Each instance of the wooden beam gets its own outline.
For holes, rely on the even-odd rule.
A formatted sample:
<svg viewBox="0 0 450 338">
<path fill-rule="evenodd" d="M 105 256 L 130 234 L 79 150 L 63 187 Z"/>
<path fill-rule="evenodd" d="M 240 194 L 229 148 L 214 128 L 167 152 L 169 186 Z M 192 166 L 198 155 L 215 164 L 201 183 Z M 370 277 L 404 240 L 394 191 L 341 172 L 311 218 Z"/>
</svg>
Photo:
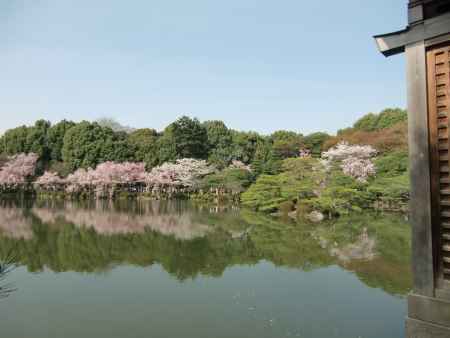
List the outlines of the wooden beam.
<svg viewBox="0 0 450 338">
<path fill-rule="evenodd" d="M 429 148 L 428 117 L 426 57 L 424 40 L 413 44 L 406 46 L 408 94 L 408 125 L 411 189 L 411 198 L 410 202 L 412 233 L 412 261 L 414 281 L 414 293 L 430 297 L 434 297 L 434 265 L 432 229 L 432 211 Z"/>
<path fill-rule="evenodd" d="M 418 42 L 435 38 L 449 33 L 450 29 L 450 13 L 445 14 L 422 22 L 422 23 L 410 26 L 404 30 L 396 32 L 374 36 L 375 41 L 380 52 L 387 57 L 395 54 L 404 53 L 406 45 L 411 45 Z"/>
</svg>

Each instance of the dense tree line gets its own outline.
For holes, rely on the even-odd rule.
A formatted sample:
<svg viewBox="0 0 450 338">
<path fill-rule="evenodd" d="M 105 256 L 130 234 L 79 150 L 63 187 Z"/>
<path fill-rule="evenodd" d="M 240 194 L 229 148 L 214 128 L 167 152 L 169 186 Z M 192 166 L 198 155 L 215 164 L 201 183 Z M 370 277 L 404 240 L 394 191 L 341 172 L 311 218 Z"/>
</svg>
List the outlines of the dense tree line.
<svg viewBox="0 0 450 338">
<path fill-rule="evenodd" d="M 35 191 L 44 193 L 61 192 L 83 197 L 113 198 L 144 193 L 146 197 L 169 198 L 188 194 L 188 198 L 219 201 L 225 196 L 227 200 L 241 201 L 243 205 L 260 211 L 290 215 L 301 218 L 318 212 L 331 217 L 369 208 L 405 211 L 409 195 L 406 111 L 399 109 L 387 109 L 378 114 L 367 114 L 350 127 L 333 136 L 319 132 L 305 136 L 296 132 L 281 130 L 268 135 L 232 130 L 221 121 L 204 121 L 184 116 L 169 125 L 161 132 L 149 128 L 131 129 L 108 119 L 95 122 L 79 122 L 62 121 L 54 125 L 47 121 L 39 120 L 32 126 L 23 126 L 9 130 L 0 138 L 0 192 L 29 191 L 33 186 Z"/>
<path fill-rule="evenodd" d="M 22 126 L 6 131 L 0 139 L 0 162 L 7 156 L 25 153 L 36 153 L 39 157 L 38 174 L 50 169 L 64 176 L 80 168 L 95 168 L 98 164 L 109 161 L 118 162 L 144 162 L 149 169 L 167 162 L 173 162 L 179 159 L 188 158 L 203 159 L 220 169 L 225 168 L 234 160 L 252 165 L 255 174 L 275 174 L 280 170 L 281 160 L 298 156 L 301 149 L 306 148 L 318 155 L 322 152 L 324 143 L 331 137 L 325 133 L 315 133 L 307 136 L 291 131 L 277 131 L 270 135 L 262 135 L 255 132 L 236 131 L 229 128 L 221 121 L 209 121 L 201 122 L 197 119 L 183 116 L 172 123 L 161 132 L 149 128 L 135 129 L 124 127 L 111 119 L 103 119 L 96 122 L 83 121 L 79 123 L 64 120 L 53 125 L 47 120 L 38 120 L 33 126 Z"/>
<path fill-rule="evenodd" d="M 401 152 L 407 152 L 408 146 L 407 133 L 408 129 L 407 122 L 407 112 L 402 109 L 397 108 L 393 109 L 386 109 L 378 114 L 369 113 L 358 120 L 352 127 L 341 130 L 339 130 L 336 136 L 328 138 L 323 145 L 324 149 L 328 149 L 343 141 L 352 144 L 364 144 L 373 146 L 381 154 L 389 153 L 394 151 Z"/>
<path fill-rule="evenodd" d="M 403 109 L 399 108 L 387 108 L 377 114 L 373 113 L 369 113 L 365 115 L 356 121 L 353 126 L 348 128 L 342 129 L 338 131 L 337 136 L 343 135 L 352 132 L 371 132 L 378 131 L 392 127 L 399 123 L 407 121 L 407 111 Z"/>
</svg>

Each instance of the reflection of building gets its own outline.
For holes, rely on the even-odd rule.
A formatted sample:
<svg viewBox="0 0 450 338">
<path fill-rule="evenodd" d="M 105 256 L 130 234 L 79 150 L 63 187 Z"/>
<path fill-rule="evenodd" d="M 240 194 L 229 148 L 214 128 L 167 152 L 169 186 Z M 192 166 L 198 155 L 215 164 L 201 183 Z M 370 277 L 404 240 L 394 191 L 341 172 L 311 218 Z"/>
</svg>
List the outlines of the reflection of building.
<svg viewBox="0 0 450 338">
<path fill-rule="evenodd" d="M 411 194 L 411 216 L 413 231 L 413 255 L 414 289 L 408 301 L 407 337 L 450 337 L 450 168 L 450 42 L 450 0 L 410 0 L 408 8 L 409 25 L 405 30 L 375 37 L 380 51 L 387 56 L 405 52 L 407 61 L 409 128 L 409 139 L 412 189 Z"/>
</svg>

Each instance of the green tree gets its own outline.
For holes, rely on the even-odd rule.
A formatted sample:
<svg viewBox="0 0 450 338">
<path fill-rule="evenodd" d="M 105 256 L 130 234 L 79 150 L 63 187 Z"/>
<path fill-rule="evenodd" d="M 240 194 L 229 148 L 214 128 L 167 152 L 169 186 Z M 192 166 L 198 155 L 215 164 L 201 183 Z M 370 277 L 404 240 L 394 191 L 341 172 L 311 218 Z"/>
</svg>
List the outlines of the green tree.
<svg viewBox="0 0 450 338">
<path fill-rule="evenodd" d="M 353 128 L 357 130 L 368 131 L 372 131 L 376 130 L 378 120 L 379 116 L 375 114 L 371 113 L 369 113 L 364 116 L 358 120 L 354 123 Z"/>
<path fill-rule="evenodd" d="M 382 111 L 379 116 L 376 129 L 378 130 L 388 128 L 398 123 L 403 121 L 407 121 L 407 111 L 403 109 L 397 108 L 389 108 Z"/>
<path fill-rule="evenodd" d="M 278 156 L 278 154 L 274 153 L 270 140 L 263 140 L 258 142 L 256 148 L 254 158 L 251 164 L 252 169 L 255 175 L 257 176 L 261 174 L 276 174 L 279 172 L 281 165 L 281 157 Z"/>
<path fill-rule="evenodd" d="M 48 145 L 50 152 L 50 157 L 52 161 L 58 162 L 62 161 L 62 150 L 64 142 L 64 138 L 67 131 L 76 125 L 74 122 L 65 120 L 63 120 L 58 123 L 52 126 L 48 130 L 47 135 Z"/>
<path fill-rule="evenodd" d="M 115 132 L 108 128 L 104 128 L 105 132 L 108 136 L 112 131 L 112 138 L 106 138 L 103 149 L 103 161 L 100 162 L 109 161 L 120 162 L 131 161 L 135 161 L 134 154 L 134 149 L 130 145 L 128 141 L 128 134 L 125 132 Z"/>
<path fill-rule="evenodd" d="M 200 186 L 207 189 L 212 188 L 223 188 L 238 193 L 245 191 L 249 187 L 253 181 L 253 176 L 251 172 L 241 169 L 227 168 L 223 170 L 207 176 L 203 179 Z"/>
<path fill-rule="evenodd" d="M 153 129 L 146 128 L 136 130 L 129 134 L 128 138 L 128 142 L 129 142 L 134 151 L 134 159 L 137 161 L 146 163 L 147 167 L 153 167 L 159 163 L 157 147 L 158 135 L 157 131 Z"/>
<path fill-rule="evenodd" d="M 112 129 L 103 127 L 96 123 L 91 123 L 84 121 L 67 130 L 64 140 L 64 144 L 62 150 L 62 157 L 67 166 L 72 170 L 82 167 L 94 167 L 98 164 L 107 161 L 114 161 L 121 162 L 133 159 L 133 149 L 131 149 L 128 142 L 126 133 L 115 133 Z"/>
<path fill-rule="evenodd" d="M 46 160 L 50 157 L 47 139 L 47 132 L 50 127 L 50 122 L 43 120 L 38 120 L 33 126 L 29 127 L 25 126 L 21 126 L 13 129 L 7 130 L 0 140 L 0 144 L 2 152 L 10 155 L 33 152 L 39 155 L 42 159 Z"/>
<path fill-rule="evenodd" d="M 298 156 L 299 151 L 303 144 L 303 136 L 294 132 L 281 130 L 273 133 L 270 137 L 273 143 L 273 153 L 277 158 L 284 159 Z"/>
<path fill-rule="evenodd" d="M 317 132 L 308 135 L 304 137 L 304 140 L 303 140 L 305 147 L 309 149 L 313 155 L 318 156 L 322 153 L 324 144 L 330 137 L 331 136 L 326 133 L 322 132 Z"/>
<path fill-rule="evenodd" d="M 226 167 L 230 162 L 232 157 L 233 147 L 233 142 L 232 133 L 226 126 L 223 121 L 207 121 L 203 123 L 203 125 L 207 131 L 208 143 L 208 158 L 209 162 L 214 164 L 220 168 Z"/>
<path fill-rule="evenodd" d="M 7 130 L 1 139 L 1 143 L 2 151 L 3 152 L 9 155 L 12 155 L 20 153 L 27 153 L 29 150 L 27 142 L 28 127 L 24 126 L 20 126 L 12 129 Z"/>
<path fill-rule="evenodd" d="M 379 156 L 375 161 L 376 170 L 377 174 L 377 177 L 393 177 L 401 175 L 405 173 L 408 169 L 408 163 L 409 165 L 408 157 L 408 153 L 405 151 L 395 151 L 383 156 Z"/>
<path fill-rule="evenodd" d="M 38 120 L 32 127 L 28 128 L 27 137 L 27 152 L 37 153 L 41 159 L 45 161 L 50 160 L 50 151 L 48 146 L 47 133 L 51 125 L 49 121 L 42 120 Z"/>
<path fill-rule="evenodd" d="M 274 142 L 278 140 L 293 141 L 298 140 L 302 138 L 302 135 L 292 131 L 280 130 L 273 132 L 270 136 L 271 140 Z"/>
<path fill-rule="evenodd" d="M 256 132 L 248 132 L 232 131 L 233 149 L 232 158 L 243 162 L 247 164 L 253 162 L 258 142 L 264 141 L 264 138 Z"/>
<path fill-rule="evenodd" d="M 196 118 L 192 119 L 186 116 L 183 116 L 168 126 L 164 131 L 163 135 L 159 141 L 159 157 L 161 162 L 172 161 L 182 158 L 187 158 L 206 159 L 208 155 L 208 138 L 206 129 Z"/>
<path fill-rule="evenodd" d="M 353 125 L 353 129 L 357 130 L 366 131 L 373 131 L 385 129 L 391 127 L 396 124 L 403 121 L 407 121 L 407 114 L 406 110 L 398 108 L 388 108 L 377 114 L 370 113 L 365 115 L 361 118 Z"/>
</svg>

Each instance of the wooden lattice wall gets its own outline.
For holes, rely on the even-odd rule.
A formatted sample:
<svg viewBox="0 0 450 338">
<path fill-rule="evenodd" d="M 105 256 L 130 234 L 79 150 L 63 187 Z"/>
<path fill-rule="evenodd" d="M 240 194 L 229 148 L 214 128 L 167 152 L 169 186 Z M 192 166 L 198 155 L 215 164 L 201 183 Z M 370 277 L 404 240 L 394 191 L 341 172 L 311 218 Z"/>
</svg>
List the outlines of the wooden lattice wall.
<svg viewBox="0 0 450 338">
<path fill-rule="evenodd" d="M 450 288 L 450 169 L 450 140 L 449 136 L 450 132 L 450 42 L 443 45 L 439 45 L 427 51 L 428 95 L 429 124 L 430 146 L 431 176 L 431 183 L 433 207 L 433 245 L 435 253 L 436 279 L 438 288 Z"/>
</svg>

